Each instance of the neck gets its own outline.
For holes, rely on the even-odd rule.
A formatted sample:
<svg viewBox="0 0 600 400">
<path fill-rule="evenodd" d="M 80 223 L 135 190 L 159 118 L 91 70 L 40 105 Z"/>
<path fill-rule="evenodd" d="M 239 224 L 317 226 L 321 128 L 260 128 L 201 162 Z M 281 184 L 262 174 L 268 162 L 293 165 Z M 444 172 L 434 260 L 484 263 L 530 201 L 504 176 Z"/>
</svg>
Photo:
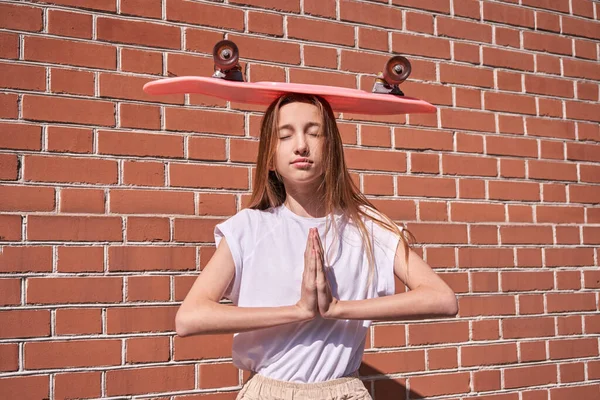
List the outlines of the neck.
<svg viewBox="0 0 600 400">
<path fill-rule="evenodd" d="M 318 218 L 326 216 L 326 211 L 324 202 L 317 200 L 323 198 L 321 193 L 319 193 L 315 187 L 293 188 L 288 188 L 286 185 L 286 198 L 284 202 L 285 206 L 291 211 L 298 215 L 305 217 Z"/>
</svg>

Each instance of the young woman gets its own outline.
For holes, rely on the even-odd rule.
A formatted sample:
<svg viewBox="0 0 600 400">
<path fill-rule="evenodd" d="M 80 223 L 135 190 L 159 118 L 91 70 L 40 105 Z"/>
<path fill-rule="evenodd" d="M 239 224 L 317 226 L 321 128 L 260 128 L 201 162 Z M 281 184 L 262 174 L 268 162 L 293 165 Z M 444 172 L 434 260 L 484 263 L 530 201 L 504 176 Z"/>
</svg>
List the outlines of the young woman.
<svg viewBox="0 0 600 400">
<path fill-rule="evenodd" d="M 341 139 L 332 109 L 327 102 L 318 96 L 289 94 L 280 97 L 267 108 L 262 124 L 257 165 L 250 206 L 215 228 L 217 250 L 195 282 L 177 313 L 176 329 L 179 336 L 234 332 L 233 361 L 237 367 L 252 371 L 253 375 L 238 395 L 239 399 L 370 399 L 370 395 L 357 376 L 363 353 L 367 330 L 372 320 L 405 320 L 458 313 L 455 294 L 409 246 L 410 234 L 377 210 L 356 188 L 346 168 Z M 394 274 L 411 290 L 405 293 L 395 294 Z M 223 296 L 232 299 L 233 306 L 218 303 Z"/>
</svg>

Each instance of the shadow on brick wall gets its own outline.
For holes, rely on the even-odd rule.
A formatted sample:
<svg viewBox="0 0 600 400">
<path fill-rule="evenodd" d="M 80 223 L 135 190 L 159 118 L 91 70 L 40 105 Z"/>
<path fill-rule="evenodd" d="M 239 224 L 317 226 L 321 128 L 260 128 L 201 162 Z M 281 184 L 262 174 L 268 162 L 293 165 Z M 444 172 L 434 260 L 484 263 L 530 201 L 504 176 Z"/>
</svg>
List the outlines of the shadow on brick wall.
<svg viewBox="0 0 600 400">
<path fill-rule="evenodd" d="M 359 372 L 361 379 L 368 389 L 370 389 L 374 400 L 398 400 L 421 399 L 425 397 L 416 392 L 411 390 L 407 390 L 406 385 L 406 379 L 402 378 L 391 379 L 391 378 L 382 377 L 385 373 L 364 362 L 360 366 Z M 372 389 L 371 388 L 371 382 L 373 382 Z"/>
</svg>

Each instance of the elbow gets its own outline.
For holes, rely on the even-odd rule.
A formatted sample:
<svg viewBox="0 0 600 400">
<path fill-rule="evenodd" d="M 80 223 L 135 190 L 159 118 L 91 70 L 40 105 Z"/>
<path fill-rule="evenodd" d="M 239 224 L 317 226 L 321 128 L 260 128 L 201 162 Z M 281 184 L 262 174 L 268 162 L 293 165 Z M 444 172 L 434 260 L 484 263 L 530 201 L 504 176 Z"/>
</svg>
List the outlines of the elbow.
<svg viewBox="0 0 600 400">
<path fill-rule="evenodd" d="M 207 312 L 203 306 L 198 305 L 192 308 L 186 308 L 185 306 L 181 306 L 176 313 L 175 322 L 175 326 L 176 334 L 181 337 L 185 337 L 195 335 L 212 334 L 211 326 L 206 318 Z"/>
<path fill-rule="evenodd" d="M 442 298 L 442 305 L 443 315 L 455 317 L 458 313 L 458 303 L 457 298 L 454 292 L 451 290 L 445 294 Z"/>
<path fill-rule="evenodd" d="M 181 337 L 186 337 L 191 334 L 189 326 L 189 319 L 184 311 L 180 308 L 176 315 L 175 322 L 175 326 L 176 334 Z"/>
</svg>

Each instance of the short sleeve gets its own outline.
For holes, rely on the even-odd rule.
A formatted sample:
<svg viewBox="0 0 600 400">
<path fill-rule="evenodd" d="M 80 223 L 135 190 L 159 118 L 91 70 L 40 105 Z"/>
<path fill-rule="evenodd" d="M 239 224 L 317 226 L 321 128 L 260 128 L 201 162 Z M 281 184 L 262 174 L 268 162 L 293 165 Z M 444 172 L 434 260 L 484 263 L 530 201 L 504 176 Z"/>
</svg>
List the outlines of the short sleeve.
<svg viewBox="0 0 600 400">
<path fill-rule="evenodd" d="M 379 297 L 391 295 L 395 294 L 395 278 L 394 267 L 395 255 L 401 238 L 395 233 L 374 223 L 374 238 L 375 246 L 374 248 L 377 271 L 376 292 Z M 403 228 L 399 227 L 400 231 Z"/>
<path fill-rule="evenodd" d="M 248 216 L 244 211 L 240 211 L 239 213 L 215 226 L 214 234 L 216 247 L 218 247 L 222 238 L 226 239 L 229 248 L 235 265 L 235 274 L 233 279 L 229 286 L 224 293 L 224 297 L 228 298 L 236 304 L 238 300 L 243 266 L 244 251 L 246 246 L 244 242 L 248 240 L 248 234 L 247 230 L 249 229 Z"/>
</svg>

